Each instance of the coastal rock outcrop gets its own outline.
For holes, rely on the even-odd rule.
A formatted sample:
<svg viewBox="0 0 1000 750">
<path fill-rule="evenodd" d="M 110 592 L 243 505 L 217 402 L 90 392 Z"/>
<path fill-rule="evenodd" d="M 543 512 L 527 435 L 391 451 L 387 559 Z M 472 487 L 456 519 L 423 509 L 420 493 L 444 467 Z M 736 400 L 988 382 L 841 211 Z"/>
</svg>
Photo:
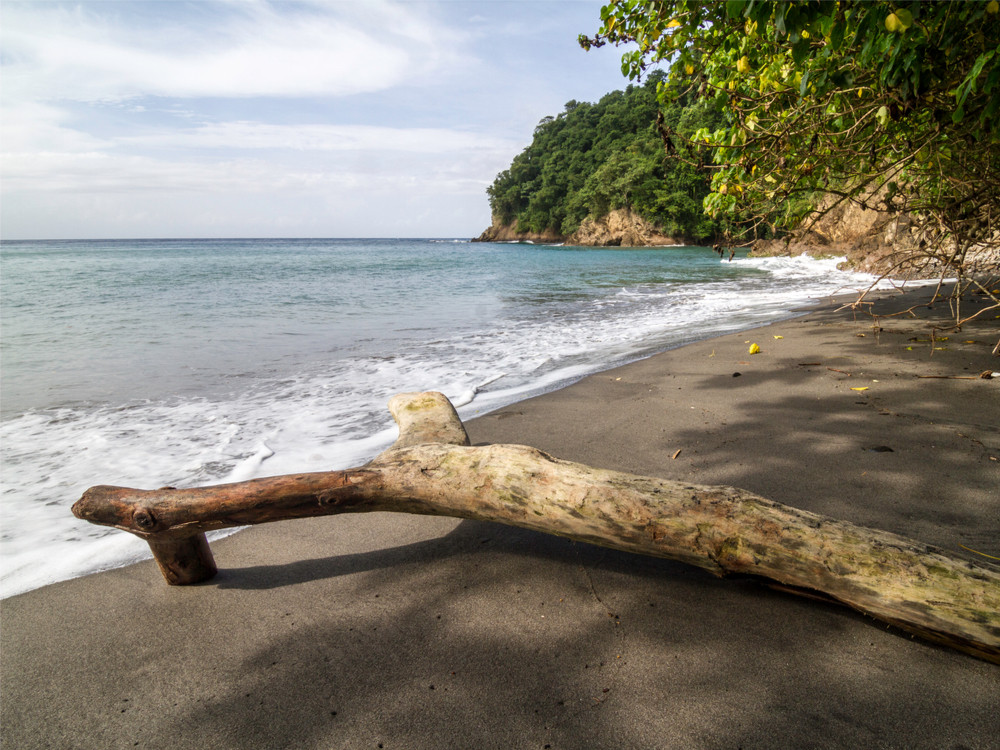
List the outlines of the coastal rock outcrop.
<svg viewBox="0 0 1000 750">
<path fill-rule="evenodd" d="M 471 241 L 476 242 L 534 242 L 551 244 L 563 242 L 565 236 L 549 231 L 543 233 L 527 232 L 518 232 L 517 227 L 517 220 L 504 224 L 495 216 L 492 225 L 488 228 L 478 237 Z"/>
<path fill-rule="evenodd" d="M 616 209 L 597 219 L 589 218 L 585 219 L 577 230 L 564 241 L 568 244 L 586 246 L 618 246 L 641 247 L 686 244 L 681 240 L 664 234 L 648 221 L 629 209 Z"/>
<path fill-rule="evenodd" d="M 663 233 L 648 221 L 630 209 L 616 209 L 599 218 L 588 218 L 571 235 L 561 235 L 551 231 L 540 233 L 517 231 L 516 220 L 505 225 L 495 217 L 492 226 L 472 241 L 485 242 L 526 242 L 559 243 L 582 246 L 607 246 L 642 247 L 686 244 L 684 238 L 677 238 Z"/>
<path fill-rule="evenodd" d="M 756 257 L 805 254 L 816 257 L 831 256 L 847 256 L 843 266 L 852 270 L 904 279 L 933 278 L 939 277 L 945 265 L 939 259 L 947 253 L 947 245 L 916 222 L 908 214 L 894 214 L 845 202 L 831 209 L 806 231 L 796 232 L 782 239 L 758 240 L 752 244 L 750 254 Z M 966 266 L 973 272 L 995 272 L 1000 266 L 1000 237 L 991 242 L 973 249 L 966 255 Z"/>
</svg>

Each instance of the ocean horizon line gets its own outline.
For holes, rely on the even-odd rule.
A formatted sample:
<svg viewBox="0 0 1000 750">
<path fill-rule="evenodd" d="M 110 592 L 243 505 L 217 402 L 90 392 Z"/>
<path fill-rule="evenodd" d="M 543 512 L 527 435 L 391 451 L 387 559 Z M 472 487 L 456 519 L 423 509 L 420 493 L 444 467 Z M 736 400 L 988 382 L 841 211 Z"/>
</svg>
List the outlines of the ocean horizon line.
<svg viewBox="0 0 1000 750">
<path fill-rule="evenodd" d="M 370 240 L 404 241 L 421 240 L 450 240 L 459 239 L 470 241 L 465 235 L 455 235 L 427 236 L 306 236 L 299 237 L 281 236 L 220 236 L 216 237 L 206 236 L 144 237 L 76 237 L 20 238 L 0 237 L 0 243 L 11 242 L 116 242 L 144 241 L 157 242 L 188 241 L 255 241 L 259 240 L 280 241 L 316 241 L 339 240 L 349 241 Z"/>
</svg>

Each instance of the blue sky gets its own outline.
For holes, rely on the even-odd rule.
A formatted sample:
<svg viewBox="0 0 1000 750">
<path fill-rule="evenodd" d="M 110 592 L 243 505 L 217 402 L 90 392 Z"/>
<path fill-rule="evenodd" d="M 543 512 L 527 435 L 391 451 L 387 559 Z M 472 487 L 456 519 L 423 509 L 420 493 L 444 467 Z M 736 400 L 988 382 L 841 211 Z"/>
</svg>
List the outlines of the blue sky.
<svg viewBox="0 0 1000 750">
<path fill-rule="evenodd" d="M 592 101 L 629 83 L 620 73 L 620 49 L 580 50 L 575 37 L 599 28 L 600 0 L 305 0 L 301 2 L 257 0 L 22 2 L 4 0 L 0 8 L 0 42 L 3 84 L 0 94 L 0 236 L 7 238 L 248 237 L 472 237 L 491 221 L 485 188 L 529 141 L 540 118 L 560 112 L 567 100 Z"/>
</svg>

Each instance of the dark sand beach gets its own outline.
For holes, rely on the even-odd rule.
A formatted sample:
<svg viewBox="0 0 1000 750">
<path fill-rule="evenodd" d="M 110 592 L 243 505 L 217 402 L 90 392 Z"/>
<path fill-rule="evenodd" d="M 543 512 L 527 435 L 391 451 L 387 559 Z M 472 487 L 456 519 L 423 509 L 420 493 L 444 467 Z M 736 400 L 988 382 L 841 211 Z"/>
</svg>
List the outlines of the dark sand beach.
<svg viewBox="0 0 1000 750">
<path fill-rule="evenodd" d="M 848 609 L 772 590 L 755 581 L 719 579 L 679 563 L 625 554 L 513 528 L 453 519 L 372 514 L 280 523 L 248 530 L 212 545 L 221 573 L 207 585 L 167 588 L 152 561 L 66 582 L 4 600 L 0 606 L 3 748 L 34 748 L 995 748 L 1000 747 L 1000 666 L 913 639 Z M 706 484 L 733 484 L 790 505 L 909 536 L 988 563 L 965 547 L 1000 558 L 1000 379 L 952 379 L 1000 368 L 990 352 L 1000 332 L 994 313 L 931 347 L 926 319 L 947 319 L 947 305 L 916 308 L 917 317 L 883 318 L 878 332 L 869 317 L 830 304 L 795 320 L 697 343 L 604 373 L 468 423 L 473 443 L 522 443 L 595 466 Z M 929 293 L 918 291 L 876 303 L 880 314 L 917 303 Z"/>
</svg>

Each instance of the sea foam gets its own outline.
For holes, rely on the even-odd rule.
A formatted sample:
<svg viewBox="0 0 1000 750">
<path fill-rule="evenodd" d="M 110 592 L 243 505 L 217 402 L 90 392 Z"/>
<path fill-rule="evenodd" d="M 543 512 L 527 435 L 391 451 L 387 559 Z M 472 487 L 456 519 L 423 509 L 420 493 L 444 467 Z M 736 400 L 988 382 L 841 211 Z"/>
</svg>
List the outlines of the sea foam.
<svg viewBox="0 0 1000 750">
<path fill-rule="evenodd" d="M 446 316 L 429 298 L 423 307 L 407 307 L 407 275 L 419 266 L 397 254 L 367 275 L 374 289 L 392 289 L 393 316 L 406 318 L 406 328 L 380 334 L 375 322 L 389 319 L 383 310 L 367 310 L 373 304 L 364 288 L 355 289 L 356 307 L 335 312 L 343 322 L 335 349 L 266 360 L 218 389 L 219 375 L 201 392 L 147 398 L 97 399 L 58 406 L 29 408 L 0 422 L 3 468 L 0 595 L 9 596 L 50 583 L 147 558 L 146 544 L 126 533 L 79 522 L 68 509 L 89 485 L 112 484 L 142 488 L 215 484 L 285 473 L 332 470 L 365 463 L 391 444 L 397 434 L 385 404 L 396 392 L 440 390 L 452 399 L 465 419 L 567 384 L 585 375 L 688 342 L 781 319 L 810 299 L 866 288 L 874 278 L 837 271 L 834 260 L 774 258 L 705 261 L 709 250 L 660 250 L 651 255 L 559 248 L 478 245 L 476 257 L 454 243 L 434 243 L 433 248 L 463 254 L 434 267 Z M 317 320 L 307 301 L 284 308 L 289 335 L 300 321 L 311 331 Z M 311 274 L 324 272 L 312 253 L 302 260 Z M 240 353 L 225 352 L 217 367 L 222 371 Z M 471 284 L 473 292 L 457 307 L 453 297 Z M 288 253 L 300 246 L 278 244 L 270 252 Z M 380 252 L 377 243 L 355 251 Z M 480 265 L 474 273 L 468 263 L 473 256 Z M 425 242 L 418 252 L 436 252 Z"/>
</svg>

